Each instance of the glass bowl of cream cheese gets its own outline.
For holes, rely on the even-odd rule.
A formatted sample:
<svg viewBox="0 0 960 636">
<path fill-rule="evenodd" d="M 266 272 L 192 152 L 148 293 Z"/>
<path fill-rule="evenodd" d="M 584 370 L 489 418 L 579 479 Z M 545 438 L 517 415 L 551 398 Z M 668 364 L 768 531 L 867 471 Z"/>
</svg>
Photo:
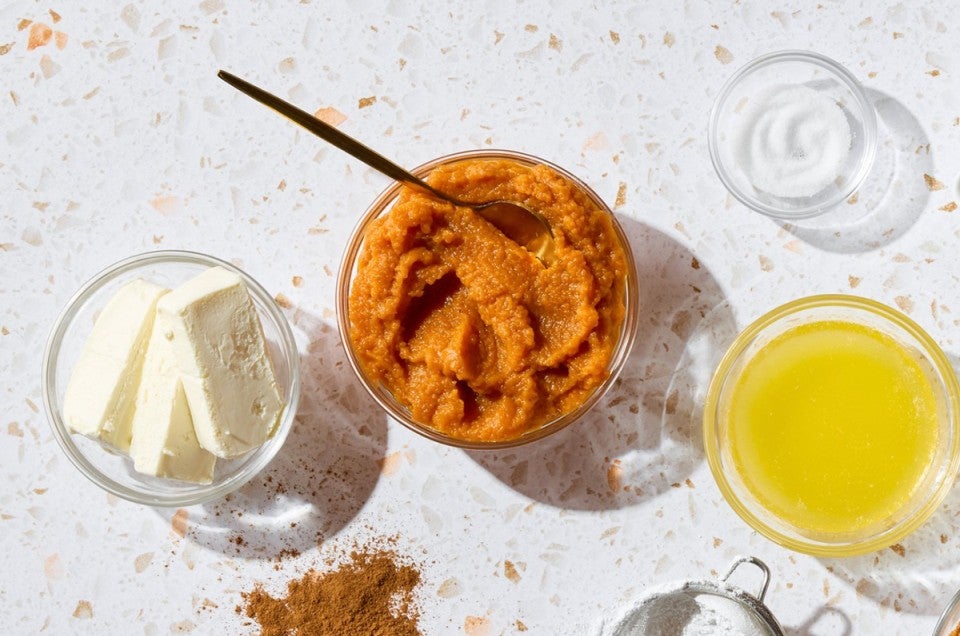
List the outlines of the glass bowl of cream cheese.
<svg viewBox="0 0 960 636">
<path fill-rule="evenodd" d="M 721 182 L 736 199 L 751 209 L 778 219 L 797 220 L 820 215 L 851 197 L 863 183 L 873 164 L 877 147 L 877 126 L 875 110 L 858 81 L 848 70 L 833 60 L 814 52 L 789 50 L 767 54 L 753 60 L 737 71 L 720 90 L 710 114 L 708 140 L 711 161 Z"/>
<path fill-rule="evenodd" d="M 149 506 L 190 506 L 219 498 L 241 487 L 266 467 L 280 450 L 293 424 L 300 394 L 299 353 L 290 326 L 274 299 L 257 281 L 231 263 L 204 254 L 182 251 L 156 251 L 129 257 L 96 274 L 73 295 L 54 324 L 43 357 L 42 394 L 48 421 L 60 446 L 82 475 L 114 496 Z"/>
</svg>

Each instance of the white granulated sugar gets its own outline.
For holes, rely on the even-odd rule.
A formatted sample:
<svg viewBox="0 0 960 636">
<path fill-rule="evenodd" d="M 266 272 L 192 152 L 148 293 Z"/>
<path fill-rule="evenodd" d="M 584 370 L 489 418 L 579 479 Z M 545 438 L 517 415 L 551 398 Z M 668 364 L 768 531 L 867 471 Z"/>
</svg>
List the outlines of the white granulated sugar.
<svg viewBox="0 0 960 636">
<path fill-rule="evenodd" d="M 796 198 L 813 196 L 834 182 L 841 173 L 850 151 L 851 143 L 851 129 L 843 110 L 830 96 L 801 84 L 786 84 L 771 87 L 750 100 L 743 120 L 734 136 L 734 151 L 738 164 L 751 184 L 758 190 L 777 197 Z"/>
</svg>

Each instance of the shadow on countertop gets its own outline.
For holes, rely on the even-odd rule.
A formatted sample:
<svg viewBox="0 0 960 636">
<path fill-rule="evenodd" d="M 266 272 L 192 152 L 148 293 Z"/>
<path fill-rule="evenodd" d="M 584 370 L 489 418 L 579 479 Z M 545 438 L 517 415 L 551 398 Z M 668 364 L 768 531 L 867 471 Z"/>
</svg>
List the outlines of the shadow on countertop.
<svg viewBox="0 0 960 636">
<path fill-rule="evenodd" d="M 374 401 L 369 400 L 348 364 L 335 328 L 301 310 L 291 310 L 293 328 L 308 338 L 306 353 L 301 353 L 302 392 L 295 423 L 282 450 L 263 472 L 242 488 L 221 500 L 190 510 L 189 537 L 199 545 L 234 557 L 272 559 L 309 550 L 346 526 L 366 503 L 380 476 L 380 466 L 387 444 L 387 417 Z M 160 511 L 167 518 L 175 512 Z"/>
<path fill-rule="evenodd" d="M 876 552 L 852 557 L 820 560 L 824 566 L 854 589 L 857 595 L 871 599 L 879 605 L 897 612 L 934 616 L 939 615 L 960 585 L 960 550 L 956 549 L 960 537 L 954 534 L 955 520 L 960 511 L 960 490 L 954 488 L 935 514 L 916 531 L 895 545 Z"/>
<path fill-rule="evenodd" d="M 923 176 L 934 171 L 929 139 L 920 123 L 906 106 L 891 96 L 868 87 L 865 91 L 877 114 L 878 144 L 875 162 L 864 183 L 850 200 L 818 217 L 794 222 L 779 222 L 785 229 L 811 245 L 833 252 L 856 253 L 879 249 L 906 233 L 923 213 L 929 199 L 929 191 Z"/>
<path fill-rule="evenodd" d="M 737 332 L 734 317 L 720 287 L 707 268 L 687 248 L 660 231 L 627 218 L 619 218 L 634 251 L 640 282 L 640 318 L 636 342 L 625 366 L 609 393 L 581 420 L 538 442 L 503 451 L 470 451 L 466 454 L 504 483 L 528 497 L 555 507 L 584 510 L 615 509 L 637 504 L 684 484 L 703 458 L 701 425 L 703 402 L 712 371 Z"/>
<path fill-rule="evenodd" d="M 851 636 L 853 629 L 852 621 L 841 609 L 830 606 L 820 606 L 810 617 L 797 627 L 783 627 L 785 636 L 815 636 L 819 634 L 830 634 L 836 636 Z"/>
</svg>

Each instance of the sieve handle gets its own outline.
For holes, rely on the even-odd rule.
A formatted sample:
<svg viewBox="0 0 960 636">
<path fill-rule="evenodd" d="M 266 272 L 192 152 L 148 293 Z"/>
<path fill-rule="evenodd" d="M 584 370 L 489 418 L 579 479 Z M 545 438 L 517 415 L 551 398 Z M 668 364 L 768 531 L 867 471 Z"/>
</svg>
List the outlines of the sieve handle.
<svg viewBox="0 0 960 636">
<path fill-rule="evenodd" d="M 726 574 L 720 580 L 725 583 L 733 573 L 741 564 L 748 563 L 752 564 L 762 571 L 763 575 L 762 585 L 758 594 L 755 595 L 755 598 L 762 602 L 769 586 L 770 575 L 770 571 L 767 565 L 758 558 L 750 556 L 740 556 L 730 566 Z"/>
</svg>

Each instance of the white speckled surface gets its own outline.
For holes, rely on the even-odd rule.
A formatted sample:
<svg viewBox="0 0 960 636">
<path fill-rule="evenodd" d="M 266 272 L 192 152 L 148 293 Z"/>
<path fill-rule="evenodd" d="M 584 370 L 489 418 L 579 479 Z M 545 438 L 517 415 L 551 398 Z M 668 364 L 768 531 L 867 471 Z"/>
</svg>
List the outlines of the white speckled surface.
<svg viewBox="0 0 960 636">
<path fill-rule="evenodd" d="M 721 351 L 737 329 L 776 304 L 816 292 L 853 292 L 898 306 L 929 331 L 952 357 L 960 356 L 957 245 L 960 118 L 958 32 L 952 9 L 941 3 L 600 2 L 560 11 L 556 2 L 320 2 L 204 2 L 61 3 L 6 2 L 0 9 L 0 193 L 0 359 L 4 412 L 0 425 L 0 611 L 6 633 L 243 633 L 239 593 L 259 581 L 275 592 L 298 573 L 371 534 L 399 534 L 401 549 L 423 561 L 422 628 L 428 634 L 530 634 L 584 634 L 649 586 L 677 579 L 710 577 L 742 552 L 763 558 L 773 571 L 767 604 L 791 634 L 926 634 L 960 582 L 960 488 L 924 528 L 893 549 L 842 561 L 790 553 L 750 531 L 722 500 L 704 461 L 699 430 L 703 385 Z M 358 215 L 388 181 L 263 109 L 215 78 L 224 67 L 312 110 L 333 106 L 347 117 L 340 127 L 409 166 L 464 148 L 504 147 L 539 155 L 576 172 L 616 208 L 640 262 L 643 302 L 639 343 L 618 385 L 585 421 L 528 448 L 493 455 L 435 446 L 384 418 L 347 369 L 334 324 L 334 279 L 340 253 Z M 42 415 L 39 372 L 44 341 L 56 315 L 81 282 L 117 259 L 156 248 L 200 250 L 238 263 L 274 293 L 286 296 L 303 357 L 305 392 L 297 427 L 269 472 L 223 504 L 187 509 L 185 537 L 171 531 L 172 510 L 153 510 L 110 498 L 80 477 L 59 450 Z M 785 227 L 734 204 L 712 172 L 705 138 L 707 111 L 722 82 L 740 65 L 760 53 L 783 48 L 815 49 L 845 64 L 864 84 L 879 109 L 882 136 L 877 168 L 858 198 L 830 221 Z M 42 23 L 63 34 L 32 50 L 24 20 Z M 930 191 L 925 172 L 944 185 Z M 301 555 L 274 559 L 285 548 Z M 507 560 L 520 576 L 505 576 Z"/>
</svg>

